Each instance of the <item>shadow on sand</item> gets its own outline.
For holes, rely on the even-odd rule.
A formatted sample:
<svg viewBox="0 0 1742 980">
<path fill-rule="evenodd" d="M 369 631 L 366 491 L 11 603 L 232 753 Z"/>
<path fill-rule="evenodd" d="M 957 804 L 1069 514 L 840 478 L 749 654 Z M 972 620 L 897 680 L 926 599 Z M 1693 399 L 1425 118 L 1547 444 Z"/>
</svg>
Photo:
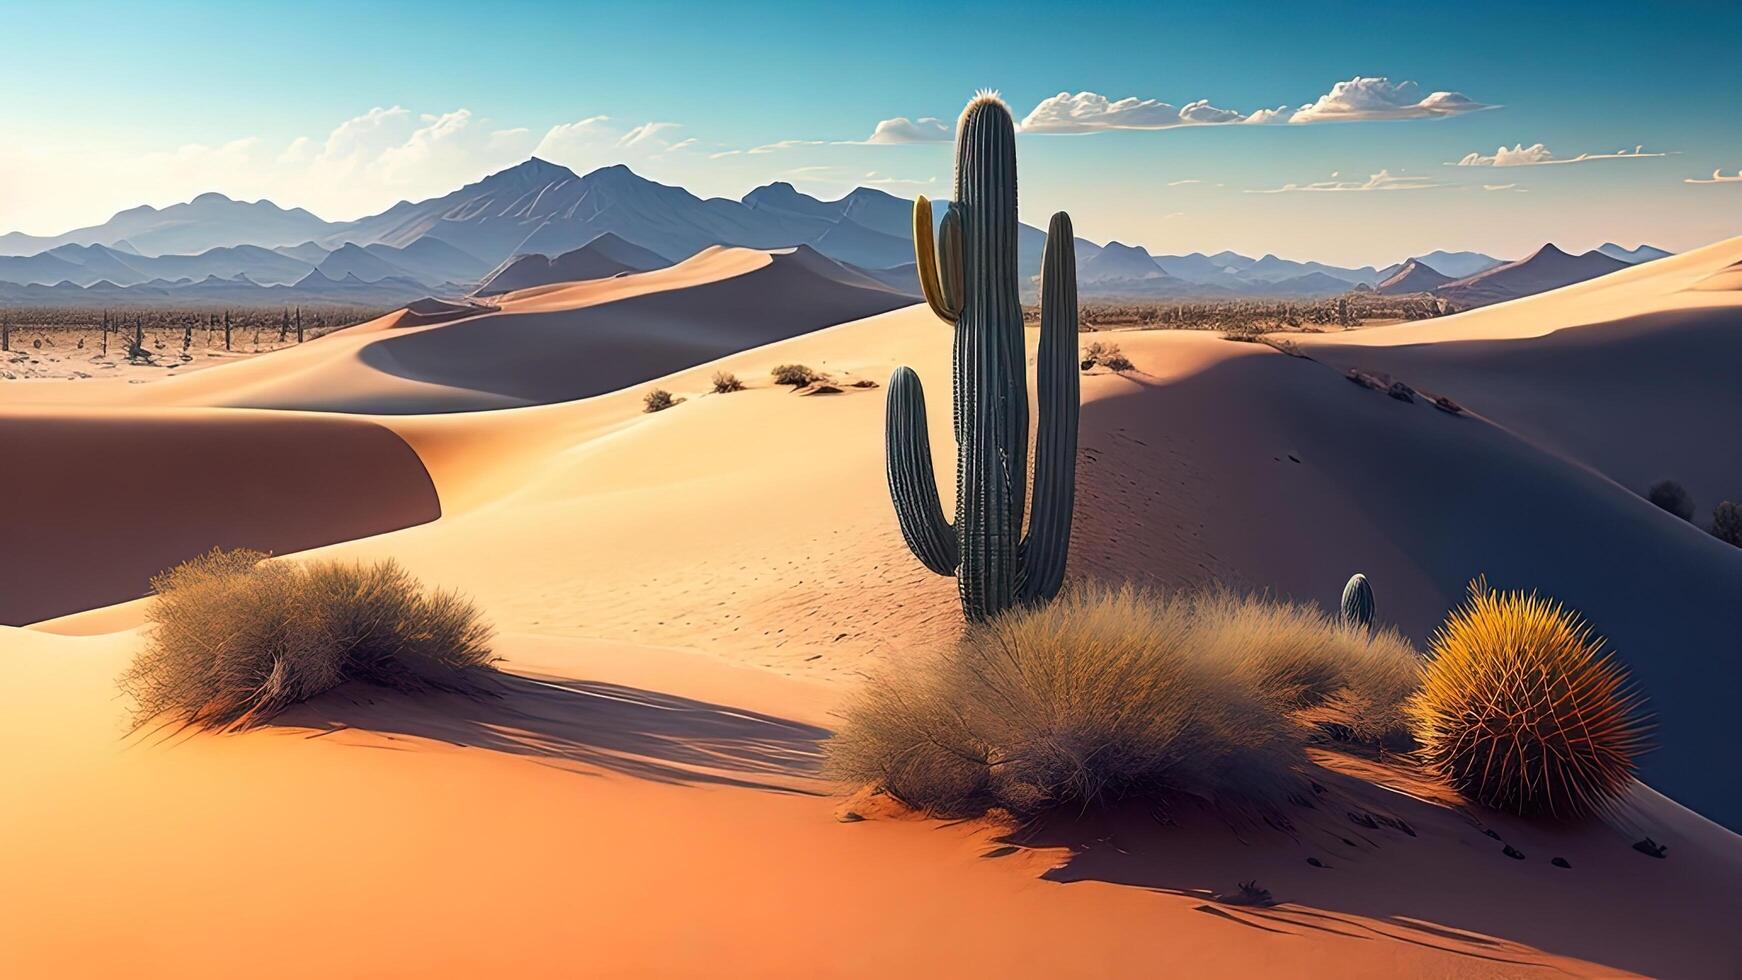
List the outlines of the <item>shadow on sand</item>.
<svg viewBox="0 0 1742 980">
<path fill-rule="evenodd" d="M 1629 843 L 1639 831 L 1597 822 L 1578 826 L 1534 824 L 1485 811 L 1434 805 L 1335 772 L 1313 771 L 1322 792 L 1273 823 L 1230 823 L 1207 806 L 1183 805 L 1167 811 L 1136 805 L 1071 816 L 1017 833 L 1008 842 L 1030 847 L 1062 848 L 1070 855 L 1042 877 L 1064 884 L 1094 880 L 1197 900 L 1196 911 L 1258 931 L 1299 935 L 1324 931 L 1357 940 L 1386 940 L 1425 947 L 1506 966 L 1542 966 L 1545 952 L 1654 976 L 1732 977 L 1710 915 L 1660 901 L 1663 894 L 1701 895 L 1722 906 L 1742 894 L 1723 870 L 1642 858 Z M 1250 880 L 1262 893 L 1244 893 L 1239 884 Z"/>
<path fill-rule="evenodd" d="M 311 738 L 353 729 L 389 737 L 411 737 L 533 758 L 560 767 L 616 773 L 665 783 L 722 785 L 818 795 L 822 790 L 809 784 L 822 764 L 821 742 L 831 734 L 826 729 L 773 716 L 647 690 L 599 682 L 501 674 L 492 695 L 475 698 L 452 695 L 412 698 L 353 684 L 280 717 L 279 725 L 319 729 Z"/>
</svg>

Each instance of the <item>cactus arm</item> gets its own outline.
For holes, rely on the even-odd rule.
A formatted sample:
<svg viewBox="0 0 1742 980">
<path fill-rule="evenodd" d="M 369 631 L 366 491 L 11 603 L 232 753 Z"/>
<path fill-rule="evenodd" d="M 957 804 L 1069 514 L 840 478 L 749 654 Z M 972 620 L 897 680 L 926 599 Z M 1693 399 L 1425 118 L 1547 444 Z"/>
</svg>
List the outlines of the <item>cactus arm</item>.
<svg viewBox="0 0 1742 980">
<path fill-rule="evenodd" d="M 917 374 L 907 367 L 898 367 L 891 377 L 886 403 L 886 453 L 888 482 L 903 536 L 913 553 L 929 570 L 941 575 L 953 575 L 960 561 L 957 535 L 942 511 L 931 456 L 923 388 Z"/>
<path fill-rule="evenodd" d="M 922 195 L 915 200 L 913 215 L 916 268 L 922 293 L 933 311 L 939 318 L 953 324 L 959 318 L 961 307 L 959 221 L 954 241 L 953 277 L 947 270 L 940 279 L 940 262 L 934 235 L 931 202 Z M 952 241 L 946 215 L 946 229 L 943 238 L 945 264 L 942 268 L 949 270 Z M 954 282 L 954 302 L 943 284 L 947 281 Z"/>
<path fill-rule="evenodd" d="M 953 324 L 960 316 L 964 305 L 963 266 L 963 240 L 961 214 L 955 204 L 951 202 L 940 224 L 937 246 L 936 273 L 944 310 L 949 314 L 948 318 Z"/>
<path fill-rule="evenodd" d="M 1080 396 L 1077 363 L 1078 314 L 1073 230 L 1069 216 L 1061 211 L 1051 219 L 1043 256 L 1041 286 L 1041 332 L 1037 363 L 1038 425 L 1034 472 L 1033 511 L 1027 536 L 1022 546 L 1022 573 L 1018 598 L 1024 602 L 1052 599 L 1063 584 L 1073 515 Z"/>
</svg>

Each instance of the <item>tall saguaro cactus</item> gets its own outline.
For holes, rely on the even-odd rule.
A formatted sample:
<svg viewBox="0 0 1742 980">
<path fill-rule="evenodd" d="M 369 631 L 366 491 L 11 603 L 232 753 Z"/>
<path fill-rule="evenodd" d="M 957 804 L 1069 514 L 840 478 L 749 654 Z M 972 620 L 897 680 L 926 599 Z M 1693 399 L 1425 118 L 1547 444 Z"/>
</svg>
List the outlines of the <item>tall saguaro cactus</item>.
<svg viewBox="0 0 1742 980">
<path fill-rule="evenodd" d="M 1052 216 L 1045 245 L 1041 282 L 1041 333 L 1037 364 L 1039 411 L 1032 513 L 1024 536 L 1024 513 L 1027 502 L 1029 418 L 1024 331 L 1019 292 L 1015 126 L 1007 107 L 995 95 L 982 93 L 967 105 L 958 124 L 954 196 L 935 239 L 930 204 L 923 196 L 915 205 L 916 256 L 923 293 L 935 314 L 955 326 L 953 414 L 958 456 L 955 522 L 943 514 L 931 459 L 923 390 L 918 375 L 905 365 L 895 370 L 888 390 L 886 434 L 888 480 L 903 535 L 916 556 L 933 572 L 957 576 L 964 615 L 978 621 L 1016 605 L 1052 599 L 1062 585 L 1072 521 L 1079 407 L 1077 294 L 1073 234 L 1068 214 Z"/>
</svg>

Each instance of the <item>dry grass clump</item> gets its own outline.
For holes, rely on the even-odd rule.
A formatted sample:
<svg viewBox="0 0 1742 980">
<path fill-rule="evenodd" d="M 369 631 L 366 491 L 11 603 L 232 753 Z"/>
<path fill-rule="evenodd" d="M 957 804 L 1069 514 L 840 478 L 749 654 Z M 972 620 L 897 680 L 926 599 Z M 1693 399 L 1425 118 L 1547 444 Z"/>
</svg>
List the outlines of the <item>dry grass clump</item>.
<svg viewBox="0 0 1742 980">
<path fill-rule="evenodd" d="M 810 384 L 822 377 L 820 373 L 802 364 L 781 364 L 771 370 L 771 374 L 776 384 L 802 387 Z"/>
<path fill-rule="evenodd" d="M 122 690 L 136 702 L 135 727 L 154 721 L 219 730 L 240 730 L 264 723 L 288 706 L 354 680 L 408 692 L 482 692 L 492 658 L 489 647 L 492 631 L 471 602 L 452 592 L 426 592 L 416 578 L 391 559 L 371 565 L 330 561 L 301 564 L 263 563 L 268 556 L 248 550 L 216 550 L 156 575 L 146 616 L 150 627 L 146 646 L 118 680 Z"/>
<path fill-rule="evenodd" d="M 1133 369 L 1133 364 L 1122 352 L 1118 345 L 1098 341 L 1089 343 L 1082 351 L 1080 368 L 1086 371 L 1098 365 L 1103 366 L 1114 372 L 1123 372 Z"/>
<path fill-rule="evenodd" d="M 844 781 L 876 785 L 911 807 L 946 816 L 978 815 L 996 807 L 1027 817 L 1055 807 L 1093 805 L 1127 797 L 1197 797 L 1231 810 L 1268 809 L 1299 789 L 1304 744 L 1326 720 L 1377 739 L 1402 732 L 1401 704 L 1416 683 L 1416 658 L 1405 642 L 1389 630 L 1370 641 L 1365 631 L 1341 627 L 1316 609 L 1225 594 L 1165 597 L 1133 589 L 1092 587 L 1071 592 L 1045 607 L 1017 610 L 969 630 L 952 650 L 874 679 L 849 709 L 845 725 L 828 746 L 831 771 Z"/>
<path fill-rule="evenodd" d="M 1578 616 L 1550 600 L 1521 592 L 1493 592 L 1477 581 L 1465 606 L 1453 611 L 1432 641 L 1432 659 L 1420 690 L 1407 706 L 1425 764 L 1462 793 L 1488 806 L 1523 815 L 1580 817 L 1607 807 L 1631 785 L 1637 757 L 1646 747 L 1642 698 L 1633 690 L 1626 671 L 1603 650 L 1603 643 Z"/>
<path fill-rule="evenodd" d="M 717 394 L 737 392 L 744 389 L 744 385 L 732 372 L 718 371 L 712 377 L 712 391 Z"/>
<path fill-rule="evenodd" d="M 655 413 L 672 407 L 680 401 L 665 389 L 653 389 L 644 398 L 644 413 Z"/>
</svg>

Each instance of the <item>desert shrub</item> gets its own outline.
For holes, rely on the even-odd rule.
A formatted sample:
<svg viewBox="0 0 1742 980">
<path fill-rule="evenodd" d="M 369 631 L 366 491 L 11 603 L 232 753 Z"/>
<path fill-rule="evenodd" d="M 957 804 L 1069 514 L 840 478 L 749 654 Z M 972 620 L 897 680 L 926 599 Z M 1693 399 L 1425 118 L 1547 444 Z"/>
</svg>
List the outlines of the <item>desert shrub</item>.
<svg viewBox="0 0 1742 980">
<path fill-rule="evenodd" d="M 1660 508 L 1684 520 L 1691 521 L 1695 512 L 1695 505 L 1690 493 L 1680 484 L 1673 480 L 1665 480 L 1654 484 L 1649 488 L 1647 496 L 1650 501 Z"/>
<path fill-rule="evenodd" d="M 1464 606 L 1453 611 L 1433 638 L 1431 656 L 1421 689 L 1407 704 L 1424 763 L 1456 789 L 1484 805 L 1522 815 L 1582 816 L 1602 809 L 1628 788 L 1646 740 L 1641 698 L 1632 688 L 1626 671 L 1603 650 L 1603 643 L 1577 615 L 1536 594 L 1491 591 L 1478 581 Z"/>
<path fill-rule="evenodd" d="M 717 394 L 730 393 L 744 390 L 744 384 L 731 372 L 719 371 L 714 374 L 712 380 L 712 391 Z"/>
<path fill-rule="evenodd" d="M 771 374 L 776 384 L 800 387 L 808 385 L 821 377 L 819 373 L 802 364 L 781 364 L 772 369 Z"/>
<path fill-rule="evenodd" d="M 644 413 L 650 413 L 659 412 L 674 406 L 679 401 L 670 392 L 664 389 L 653 389 L 644 398 Z"/>
<path fill-rule="evenodd" d="M 1711 533 L 1721 540 L 1735 546 L 1742 547 L 1742 506 L 1727 500 L 1717 505 L 1713 510 Z"/>
<path fill-rule="evenodd" d="M 1081 359 L 1081 368 L 1086 371 L 1098 365 L 1103 366 L 1115 372 L 1131 370 L 1133 366 L 1120 349 L 1118 345 L 1096 341 L 1089 344 L 1083 349 Z"/>
<path fill-rule="evenodd" d="M 492 657 L 488 646 L 492 631 L 471 602 L 452 592 L 426 592 L 417 579 L 391 559 L 371 565 L 330 561 L 299 564 L 264 562 L 266 555 L 246 550 L 214 551 L 155 576 L 146 616 L 149 627 L 145 646 L 118 681 L 135 703 L 135 727 L 155 720 L 217 730 L 238 730 L 264 723 L 286 707 L 353 680 L 407 692 L 446 691 L 473 693 L 483 690 Z"/>
<path fill-rule="evenodd" d="M 1403 732 L 1402 704 L 1416 684 L 1417 660 L 1405 642 L 1389 630 L 1370 642 L 1365 631 L 1340 627 L 1315 608 L 1266 602 L 1224 593 L 1165 597 L 1128 588 L 1089 587 L 1070 592 L 1045 607 L 1018 609 L 970 628 L 954 648 L 874 678 L 849 708 L 844 726 L 828 745 L 831 772 L 854 785 L 874 784 L 911 807 L 946 816 L 975 815 L 997 807 L 1030 816 L 1055 807 L 1098 804 L 1126 797 L 1198 797 L 1233 810 L 1274 807 L 1299 787 L 1304 744 L 1327 719 L 1376 737 Z"/>
</svg>

